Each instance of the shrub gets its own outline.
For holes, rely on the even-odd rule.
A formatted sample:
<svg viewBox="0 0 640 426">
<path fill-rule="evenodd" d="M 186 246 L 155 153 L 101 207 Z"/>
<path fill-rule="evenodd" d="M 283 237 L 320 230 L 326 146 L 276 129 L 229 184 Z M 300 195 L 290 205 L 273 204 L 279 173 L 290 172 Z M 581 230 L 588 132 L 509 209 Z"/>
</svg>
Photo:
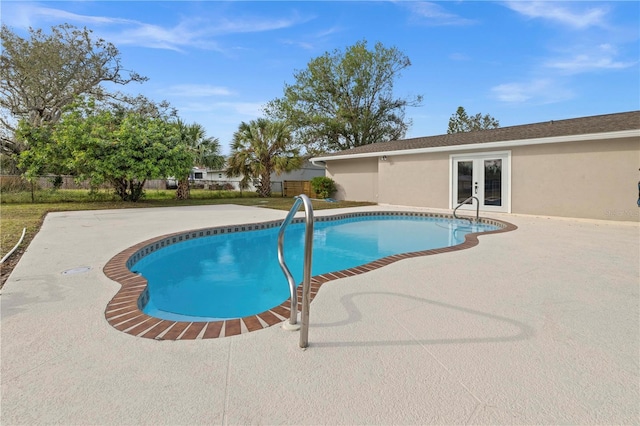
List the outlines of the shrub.
<svg viewBox="0 0 640 426">
<path fill-rule="evenodd" d="M 208 185 L 209 189 L 213 191 L 234 191 L 235 187 L 231 183 L 227 182 L 223 183 L 215 182 Z"/>
<path fill-rule="evenodd" d="M 322 176 L 312 178 L 310 182 L 312 187 L 314 191 L 319 197 L 324 199 L 329 197 L 333 193 L 336 191 L 336 186 L 334 181 L 330 178 Z"/>
<path fill-rule="evenodd" d="M 49 181 L 52 185 L 53 186 L 53 190 L 58 190 L 62 187 L 63 183 L 63 177 L 60 175 L 55 175 L 57 176 L 49 177 Z"/>
</svg>

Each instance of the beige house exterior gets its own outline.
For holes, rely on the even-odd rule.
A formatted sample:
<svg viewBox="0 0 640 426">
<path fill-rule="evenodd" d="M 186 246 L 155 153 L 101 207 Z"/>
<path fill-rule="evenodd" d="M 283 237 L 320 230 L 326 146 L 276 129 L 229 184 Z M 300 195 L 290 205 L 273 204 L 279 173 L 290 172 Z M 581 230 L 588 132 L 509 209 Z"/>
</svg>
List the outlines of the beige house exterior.
<svg viewBox="0 0 640 426">
<path fill-rule="evenodd" d="M 334 198 L 394 205 L 452 209 L 470 196 L 476 197 L 471 204 L 464 204 L 460 209 L 475 210 L 478 201 L 482 212 L 494 212 L 640 222 L 640 210 L 638 206 L 640 173 L 640 111 L 628 112 L 539 123 L 464 133 L 401 140 L 362 146 L 349 150 L 313 158 L 313 163 L 326 165 L 326 175 L 336 182 L 338 190 Z"/>
</svg>

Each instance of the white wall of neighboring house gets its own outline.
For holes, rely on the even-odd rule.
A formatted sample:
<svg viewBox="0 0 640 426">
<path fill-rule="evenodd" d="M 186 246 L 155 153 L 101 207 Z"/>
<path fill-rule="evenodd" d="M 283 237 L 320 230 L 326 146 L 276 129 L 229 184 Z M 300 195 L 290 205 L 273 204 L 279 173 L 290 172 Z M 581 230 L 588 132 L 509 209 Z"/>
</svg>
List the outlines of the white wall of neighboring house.
<svg viewBox="0 0 640 426">
<path fill-rule="evenodd" d="M 189 177 L 190 180 L 195 181 L 204 181 L 209 180 L 208 173 L 208 169 L 204 168 L 193 167 Z"/>
<path fill-rule="evenodd" d="M 212 184 L 223 185 L 227 183 L 232 185 L 235 190 L 240 190 L 240 183 L 243 178 L 242 176 L 232 177 L 227 177 L 224 170 L 209 170 L 207 173 L 207 182 Z M 253 182 L 249 182 L 249 187 L 245 190 L 250 191 L 255 191 L 256 189 L 252 183 Z"/>
<path fill-rule="evenodd" d="M 282 184 L 285 180 L 298 181 L 306 181 L 310 180 L 314 177 L 321 176 L 325 176 L 325 168 L 321 166 L 317 166 L 309 162 L 305 162 L 300 169 L 278 175 L 275 173 L 271 174 L 272 191 L 279 192 L 283 191 Z M 243 177 L 242 176 L 232 177 L 227 177 L 224 170 L 207 170 L 194 167 L 190 177 L 191 181 L 207 184 L 214 184 L 223 185 L 227 183 L 233 185 L 236 190 L 239 190 L 239 184 Z M 256 187 L 251 182 L 247 191 L 255 191 Z"/>
</svg>

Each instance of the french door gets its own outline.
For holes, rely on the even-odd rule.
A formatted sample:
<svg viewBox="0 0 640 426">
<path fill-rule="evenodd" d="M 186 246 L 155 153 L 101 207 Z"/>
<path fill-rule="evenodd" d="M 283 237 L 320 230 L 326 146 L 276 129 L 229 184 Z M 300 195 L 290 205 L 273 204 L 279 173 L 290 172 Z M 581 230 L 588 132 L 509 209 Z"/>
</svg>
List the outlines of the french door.
<svg viewBox="0 0 640 426">
<path fill-rule="evenodd" d="M 451 156 L 451 167 L 452 171 L 451 188 L 452 209 L 462 202 L 466 202 L 460 209 L 476 210 L 476 201 L 469 197 L 476 197 L 479 202 L 480 210 L 489 211 L 510 212 L 509 184 L 510 152 L 501 153 L 488 153 L 469 155 L 457 155 Z"/>
</svg>

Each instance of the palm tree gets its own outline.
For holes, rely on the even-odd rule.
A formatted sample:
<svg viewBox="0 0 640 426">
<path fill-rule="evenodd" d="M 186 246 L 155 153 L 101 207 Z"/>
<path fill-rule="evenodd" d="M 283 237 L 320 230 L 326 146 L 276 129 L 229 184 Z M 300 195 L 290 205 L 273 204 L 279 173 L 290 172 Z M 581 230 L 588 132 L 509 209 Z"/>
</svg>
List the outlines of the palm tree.
<svg viewBox="0 0 640 426">
<path fill-rule="evenodd" d="M 281 121 L 275 121 L 259 118 L 248 123 L 242 122 L 234 134 L 226 172 L 227 177 L 242 176 L 241 187 L 246 188 L 251 180 L 256 181 L 259 197 L 269 197 L 271 193 L 271 173 L 279 174 L 300 168 L 301 160 L 298 149 L 292 147 L 291 132 L 287 125 Z"/>
<path fill-rule="evenodd" d="M 202 125 L 195 123 L 187 125 L 179 119 L 176 124 L 180 132 L 182 142 L 187 148 L 193 157 L 193 165 L 200 167 L 219 169 L 223 167 L 225 162 L 224 157 L 220 155 L 220 144 L 218 139 L 214 137 L 206 137 L 206 132 Z M 190 198 L 189 177 L 188 171 L 185 175 L 179 177 L 176 195 L 176 199 L 186 199 Z"/>
</svg>

